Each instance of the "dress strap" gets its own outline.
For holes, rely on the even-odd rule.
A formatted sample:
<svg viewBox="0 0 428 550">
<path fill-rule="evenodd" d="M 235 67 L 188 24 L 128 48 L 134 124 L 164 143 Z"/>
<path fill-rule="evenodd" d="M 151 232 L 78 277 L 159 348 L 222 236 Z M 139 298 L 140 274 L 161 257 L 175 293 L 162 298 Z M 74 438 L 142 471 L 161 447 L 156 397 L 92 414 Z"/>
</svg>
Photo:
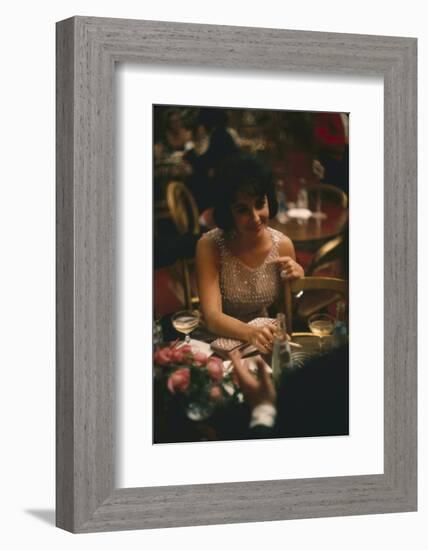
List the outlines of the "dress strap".
<svg viewBox="0 0 428 550">
<path fill-rule="evenodd" d="M 271 235 L 272 240 L 273 244 L 276 248 L 280 245 L 279 244 L 283 237 L 283 235 L 281 232 L 270 227 L 268 229 Z"/>
<path fill-rule="evenodd" d="M 282 233 L 272 228 L 268 227 L 268 230 L 271 236 L 272 242 L 272 246 L 270 251 L 265 261 L 265 263 L 275 258 L 279 255 L 279 244 L 283 237 Z"/>
<path fill-rule="evenodd" d="M 223 232 L 220 228 L 215 228 L 205 233 L 205 238 L 208 238 L 212 240 L 217 246 L 219 250 L 220 254 L 221 257 L 225 256 L 224 255 L 227 251 L 227 247 L 225 242 L 225 238 Z"/>
</svg>

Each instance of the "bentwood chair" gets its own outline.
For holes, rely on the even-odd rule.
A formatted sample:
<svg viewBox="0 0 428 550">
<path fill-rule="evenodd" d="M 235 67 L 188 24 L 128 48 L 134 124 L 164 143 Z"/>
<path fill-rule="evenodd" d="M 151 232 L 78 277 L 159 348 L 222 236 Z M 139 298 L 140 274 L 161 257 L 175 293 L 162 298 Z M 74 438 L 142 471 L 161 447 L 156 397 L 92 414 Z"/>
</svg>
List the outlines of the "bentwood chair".
<svg viewBox="0 0 428 550">
<path fill-rule="evenodd" d="M 343 235 L 338 235 L 338 236 L 330 240 L 320 247 L 313 257 L 306 271 L 306 275 L 310 276 L 314 275 L 318 272 L 327 270 L 333 266 L 337 262 L 343 262 L 345 251 L 345 244 Z"/>
<path fill-rule="evenodd" d="M 348 285 L 346 280 L 332 277 L 309 277 L 311 276 L 289 281 L 285 281 L 285 308 L 287 323 L 287 330 L 290 335 L 293 331 L 293 317 L 296 312 L 296 299 L 303 293 L 308 293 L 314 291 L 319 295 L 320 291 L 329 293 L 323 303 L 318 300 L 316 309 L 305 311 L 305 318 L 326 307 L 341 300 L 347 302 L 348 292 Z"/>
<path fill-rule="evenodd" d="M 308 192 L 309 208 L 313 211 L 317 211 L 318 202 L 320 201 L 321 209 L 324 199 L 338 204 L 343 209 L 348 209 L 348 197 L 345 192 L 336 186 L 324 183 L 315 183 L 306 186 L 307 194 Z"/>
<path fill-rule="evenodd" d="M 326 243 L 316 252 L 309 266 L 305 271 L 307 276 L 338 277 L 347 278 L 347 259 L 345 256 L 347 253 L 345 245 L 345 239 L 343 235 L 339 235 Z M 322 309 L 332 303 L 336 301 L 337 294 L 334 290 L 322 289 L 317 291 L 305 292 L 298 300 L 297 304 L 296 316 L 301 319 L 305 319 L 313 313 Z"/>
<path fill-rule="evenodd" d="M 194 198 L 189 189 L 182 182 L 172 181 L 167 185 L 166 192 L 166 196 L 168 208 L 172 219 L 179 233 L 184 234 L 188 233 L 195 234 L 200 234 L 200 229 L 199 218 L 200 214 Z"/>
<path fill-rule="evenodd" d="M 160 199 L 154 202 L 153 217 L 154 215 L 154 233 L 157 237 L 160 233 L 160 227 L 162 223 L 166 220 L 171 220 L 171 215 L 167 203 L 166 199 Z"/>
<path fill-rule="evenodd" d="M 171 181 L 166 188 L 166 199 L 171 218 L 179 234 L 183 235 L 188 234 L 198 235 L 200 233 L 199 210 L 193 196 L 187 187 L 181 182 Z M 193 274 L 194 272 L 194 259 L 182 259 L 178 261 L 181 268 L 181 273 L 184 296 L 184 304 L 187 309 L 192 309 L 199 304 L 199 298 L 196 291 Z"/>
</svg>

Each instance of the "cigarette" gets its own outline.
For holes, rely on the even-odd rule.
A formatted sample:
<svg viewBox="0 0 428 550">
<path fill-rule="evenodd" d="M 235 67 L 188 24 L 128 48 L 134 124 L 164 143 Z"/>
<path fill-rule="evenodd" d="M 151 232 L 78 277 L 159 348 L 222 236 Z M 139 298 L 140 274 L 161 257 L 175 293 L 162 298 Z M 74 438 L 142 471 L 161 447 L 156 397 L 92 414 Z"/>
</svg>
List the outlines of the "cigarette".
<svg viewBox="0 0 428 550">
<path fill-rule="evenodd" d="M 298 348 L 302 348 L 302 345 L 294 342 L 289 341 L 290 346 Z"/>
</svg>

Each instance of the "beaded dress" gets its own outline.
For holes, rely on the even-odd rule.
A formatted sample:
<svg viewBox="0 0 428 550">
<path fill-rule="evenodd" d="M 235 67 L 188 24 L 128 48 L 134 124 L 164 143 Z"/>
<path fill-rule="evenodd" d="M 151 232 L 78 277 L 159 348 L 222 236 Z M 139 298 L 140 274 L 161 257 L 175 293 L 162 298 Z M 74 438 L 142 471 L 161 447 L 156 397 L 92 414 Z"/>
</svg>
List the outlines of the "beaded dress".
<svg viewBox="0 0 428 550">
<path fill-rule="evenodd" d="M 221 229 L 216 228 L 206 233 L 205 237 L 213 240 L 218 247 L 220 259 L 220 287 L 222 299 L 222 309 L 224 313 L 245 322 L 249 321 L 257 317 L 267 317 L 267 308 L 279 299 L 282 283 L 279 273 L 279 267 L 276 263 L 268 264 L 269 261 L 273 260 L 279 256 L 279 244 L 283 233 L 268 227 L 272 242 L 272 248 L 261 265 L 255 268 L 251 268 L 244 263 L 230 251 L 227 235 Z"/>
</svg>

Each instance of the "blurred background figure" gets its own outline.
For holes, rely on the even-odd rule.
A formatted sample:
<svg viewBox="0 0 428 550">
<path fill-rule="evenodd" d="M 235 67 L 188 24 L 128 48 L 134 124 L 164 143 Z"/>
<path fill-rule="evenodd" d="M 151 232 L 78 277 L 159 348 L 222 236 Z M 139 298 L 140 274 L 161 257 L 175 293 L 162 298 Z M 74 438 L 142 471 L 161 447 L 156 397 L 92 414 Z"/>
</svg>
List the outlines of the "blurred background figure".
<svg viewBox="0 0 428 550">
<path fill-rule="evenodd" d="M 153 194 L 154 202 L 165 199 L 166 188 L 168 184 L 172 179 L 184 180 L 191 174 L 191 168 L 183 159 L 186 150 L 193 147 L 192 137 L 192 133 L 187 124 L 188 112 L 184 109 L 155 106 L 153 113 L 153 130 L 154 134 L 153 159 Z"/>
<path fill-rule="evenodd" d="M 228 128 L 228 115 L 226 110 L 217 108 L 201 108 L 196 118 L 193 128 L 194 145 L 184 156 L 184 160 L 191 165 L 191 173 L 187 180 L 187 184 L 192 193 L 201 212 L 213 206 L 215 190 L 213 181 L 219 165 L 223 160 L 239 151 L 237 132 L 231 132 Z"/>
<path fill-rule="evenodd" d="M 191 144 L 192 136 L 191 132 L 185 125 L 185 112 L 174 108 L 169 108 L 163 112 L 160 121 L 158 117 L 158 122 L 160 122 L 161 131 L 159 132 L 155 141 L 155 158 L 158 159 L 169 154 L 176 152 L 183 152 L 186 148 L 187 144 Z"/>
<path fill-rule="evenodd" d="M 324 113 L 313 113 L 313 128 L 314 150 L 315 160 L 313 168 L 318 177 L 326 183 L 337 186 L 348 194 L 349 182 L 348 170 L 349 166 L 349 115 L 346 113 L 336 113 L 324 112 Z"/>
</svg>

